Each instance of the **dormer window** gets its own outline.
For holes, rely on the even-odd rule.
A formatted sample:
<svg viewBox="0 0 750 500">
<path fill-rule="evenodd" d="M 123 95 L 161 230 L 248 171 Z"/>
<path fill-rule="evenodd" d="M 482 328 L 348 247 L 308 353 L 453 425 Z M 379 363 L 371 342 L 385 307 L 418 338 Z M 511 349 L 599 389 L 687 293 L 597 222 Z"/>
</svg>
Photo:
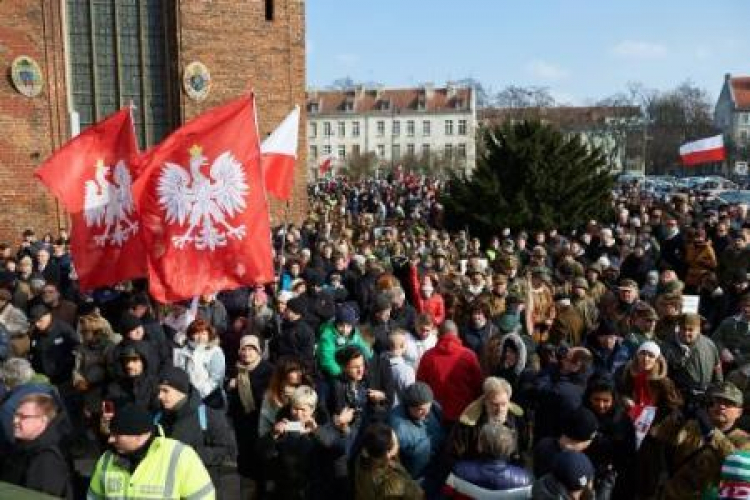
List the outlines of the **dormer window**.
<svg viewBox="0 0 750 500">
<path fill-rule="evenodd" d="M 388 100 L 381 100 L 380 102 L 379 109 L 382 111 L 388 111 L 390 108 L 390 101 Z"/>
<path fill-rule="evenodd" d="M 308 104 L 308 113 L 314 114 L 319 112 L 319 104 L 316 102 L 312 102 Z"/>
</svg>

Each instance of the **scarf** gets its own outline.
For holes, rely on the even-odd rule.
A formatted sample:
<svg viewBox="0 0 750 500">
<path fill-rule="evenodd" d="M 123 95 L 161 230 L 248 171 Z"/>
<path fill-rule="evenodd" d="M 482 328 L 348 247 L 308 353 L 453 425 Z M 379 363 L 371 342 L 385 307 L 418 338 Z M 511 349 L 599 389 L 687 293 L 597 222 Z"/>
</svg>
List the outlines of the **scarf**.
<svg viewBox="0 0 750 500">
<path fill-rule="evenodd" d="M 634 376 L 633 399 L 636 404 L 644 406 L 646 405 L 653 406 L 655 403 L 648 384 L 648 373 L 644 371 L 640 371 Z"/>
<path fill-rule="evenodd" d="M 237 378 L 237 391 L 245 413 L 253 413 L 257 408 L 257 404 L 253 395 L 252 386 L 250 375 L 255 370 L 262 360 L 259 356 L 258 358 L 254 363 L 248 364 L 243 364 L 238 362 L 236 366 L 238 371 Z"/>
</svg>

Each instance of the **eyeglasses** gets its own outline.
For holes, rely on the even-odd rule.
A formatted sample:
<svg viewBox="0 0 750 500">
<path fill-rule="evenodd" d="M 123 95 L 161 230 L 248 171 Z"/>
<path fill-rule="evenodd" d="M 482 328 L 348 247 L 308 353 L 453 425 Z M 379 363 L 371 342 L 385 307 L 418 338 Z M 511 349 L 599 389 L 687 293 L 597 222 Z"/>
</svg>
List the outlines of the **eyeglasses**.
<svg viewBox="0 0 750 500">
<path fill-rule="evenodd" d="M 13 416 L 14 419 L 23 421 L 26 420 L 45 417 L 43 416 L 45 415 L 34 415 L 18 413 L 15 413 Z"/>
</svg>

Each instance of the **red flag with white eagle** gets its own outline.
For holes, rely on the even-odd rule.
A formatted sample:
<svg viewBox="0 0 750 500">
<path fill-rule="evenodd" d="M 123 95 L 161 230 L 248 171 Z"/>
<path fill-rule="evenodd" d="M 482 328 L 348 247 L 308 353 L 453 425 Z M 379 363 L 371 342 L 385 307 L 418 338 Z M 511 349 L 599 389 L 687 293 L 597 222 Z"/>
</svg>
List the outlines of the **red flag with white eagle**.
<svg viewBox="0 0 750 500">
<path fill-rule="evenodd" d="M 706 163 L 717 162 L 723 161 L 726 157 L 726 153 L 723 141 L 723 135 L 718 135 L 687 143 L 681 146 L 679 151 L 683 165 L 690 166 Z"/>
<path fill-rule="evenodd" d="M 160 302 L 170 302 L 272 280 L 273 276 L 268 208 L 263 186 L 260 149 L 256 124 L 254 97 L 250 95 L 213 109 L 188 122 L 144 156 L 141 173 L 134 186 L 134 194 L 143 225 L 143 236 L 148 252 L 148 274 L 151 294 Z"/>
<path fill-rule="evenodd" d="M 266 190 L 271 193 L 279 199 L 286 200 L 290 198 L 293 184 L 295 163 L 297 156 L 299 122 L 300 112 L 299 105 L 295 107 L 276 129 L 261 145 L 263 171 L 265 180 Z"/>
<path fill-rule="evenodd" d="M 130 109 L 125 108 L 88 128 L 60 148 L 36 170 L 35 174 L 57 198 L 71 217 L 71 254 L 81 288 L 85 290 L 146 276 L 146 262 L 143 244 L 140 238 L 139 222 L 131 192 L 132 181 L 135 177 L 139 154 Z"/>
</svg>

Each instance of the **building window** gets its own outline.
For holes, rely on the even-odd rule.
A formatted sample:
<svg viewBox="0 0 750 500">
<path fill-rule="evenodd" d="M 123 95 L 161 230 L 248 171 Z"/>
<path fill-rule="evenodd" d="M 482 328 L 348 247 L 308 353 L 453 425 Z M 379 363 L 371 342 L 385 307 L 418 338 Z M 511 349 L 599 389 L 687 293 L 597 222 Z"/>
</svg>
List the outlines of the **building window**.
<svg viewBox="0 0 750 500">
<path fill-rule="evenodd" d="M 341 137 L 345 137 L 345 122 L 343 121 L 339 121 L 338 124 L 338 136 Z"/>
<path fill-rule="evenodd" d="M 352 121 L 352 136 L 355 137 L 359 137 L 360 133 L 360 124 L 358 121 L 354 121 L 353 123 Z"/>
<path fill-rule="evenodd" d="M 453 135 L 453 120 L 445 120 L 445 135 L 449 135 L 447 136 Z"/>
<path fill-rule="evenodd" d="M 430 145 L 428 144 L 423 144 L 421 149 L 423 157 L 426 157 L 430 155 Z"/>
<path fill-rule="evenodd" d="M 274 19 L 274 0 L 265 0 L 265 20 L 268 21 L 273 21 Z"/>
<path fill-rule="evenodd" d="M 317 124 L 318 123 L 312 122 L 308 125 L 310 126 L 310 137 L 312 138 L 316 138 L 317 136 Z"/>
<path fill-rule="evenodd" d="M 422 133 L 424 137 L 429 137 L 431 134 L 431 122 L 428 120 L 424 120 L 422 124 Z"/>
<path fill-rule="evenodd" d="M 356 157 L 360 156 L 360 145 L 358 144 L 356 144 L 352 146 L 352 155 Z"/>
<path fill-rule="evenodd" d="M 467 135 L 467 120 L 459 120 L 458 123 L 458 135 L 464 136 Z"/>
<path fill-rule="evenodd" d="M 345 160 L 346 158 L 346 147 L 344 146 L 339 146 L 338 149 L 338 158 L 342 160 Z"/>
<path fill-rule="evenodd" d="M 395 136 L 399 136 L 400 134 L 400 121 L 396 120 L 397 121 L 393 121 L 392 126 L 392 135 Z"/>
<path fill-rule="evenodd" d="M 82 129 L 106 117 L 131 102 L 135 105 L 134 122 L 136 133 L 144 149 L 158 142 L 171 131 L 176 120 L 172 112 L 170 85 L 173 79 L 169 72 L 171 56 L 167 51 L 166 14 L 168 8 L 159 0 L 131 0 L 119 2 L 87 0 L 66 0 L 65 5 L 70 48 L 69 55 L 70 85 L 73 109 L 78 112 Z"/>
<path fill-rule="evenodd" d="M 324 122 L 324 131 L 323 133 L 324 137 L 331 137 L 332 135 L 332 127 L 330 122 Z"/>
<path fill-rule="evenodd" d="M 446 144 L 445 147 L 444 154 L 445 158 L 449 160 L 453 158 L 453 145 L 451 144 Z"/>
<path fill-rule="evenodd" d="M 377 121 L 376 125 L 377 135 L 377 136 L 381 137 L 385 135 L 385 122 L 383 121 Z"/>
<path fill-rule="evenodd" d="M 466 159 L 467 155 L 467 153 L 466 144 L 459 144 L 457 147 L 457 154 L 458 158 L 462 159 Z"/>
<path fill-rule="evenodd" d="M 382 145 L 377 145 L 377 156 L 380 158 L 384 158 L 385 156 L 385 146 L 381 144 Z"/>
<path fill-rule="evenodd" d="M 399 160 L 401 156 L 400 145 L 396 144 L 395 143 L 392 147 L 392 158 L 395 160 Z"/>
<path fill-rule="evenodd" d="M 323 148 L 323 155 L 326 156 L 330 156 L 331 154 L 332 149 L 330 145 L 324 145 Z"/>
<path fill-rule="evenodd" d="M 318 147 L 314 145 L 310 146 L 310 156 L 312 159 L 316 159 L 318 156 Z"/>
<path fill-rule="evenodd" d="M 407 154 L 407 155 L 412 156 L 416 155 L 415 154 L 415 145 L 413 144 L 407 144 L 406 148 Z"/>
<path fill-rule="evenodd" d="M 319 110 L 319 106 L 317 102 L 312 102 L 308 104 L 308 111 L 310 114 L 314 114 L 318 112 Z"/>
<path fill-rule="evenodd" d="M 408 119 L 406 128 L 407 128 L 406 132 L 407 136 L 412 137 L 414 136 L 415 132 L 415 123 L 413 120 L 409 120 Z"/>
<path fill-rule="evenodd" d="M 739 135 L 741 144 L 742 143 L 743 144 L 747 143 L 748 139 L 748 131 L 745 129 L 741 129 Z"/>
</svg>

